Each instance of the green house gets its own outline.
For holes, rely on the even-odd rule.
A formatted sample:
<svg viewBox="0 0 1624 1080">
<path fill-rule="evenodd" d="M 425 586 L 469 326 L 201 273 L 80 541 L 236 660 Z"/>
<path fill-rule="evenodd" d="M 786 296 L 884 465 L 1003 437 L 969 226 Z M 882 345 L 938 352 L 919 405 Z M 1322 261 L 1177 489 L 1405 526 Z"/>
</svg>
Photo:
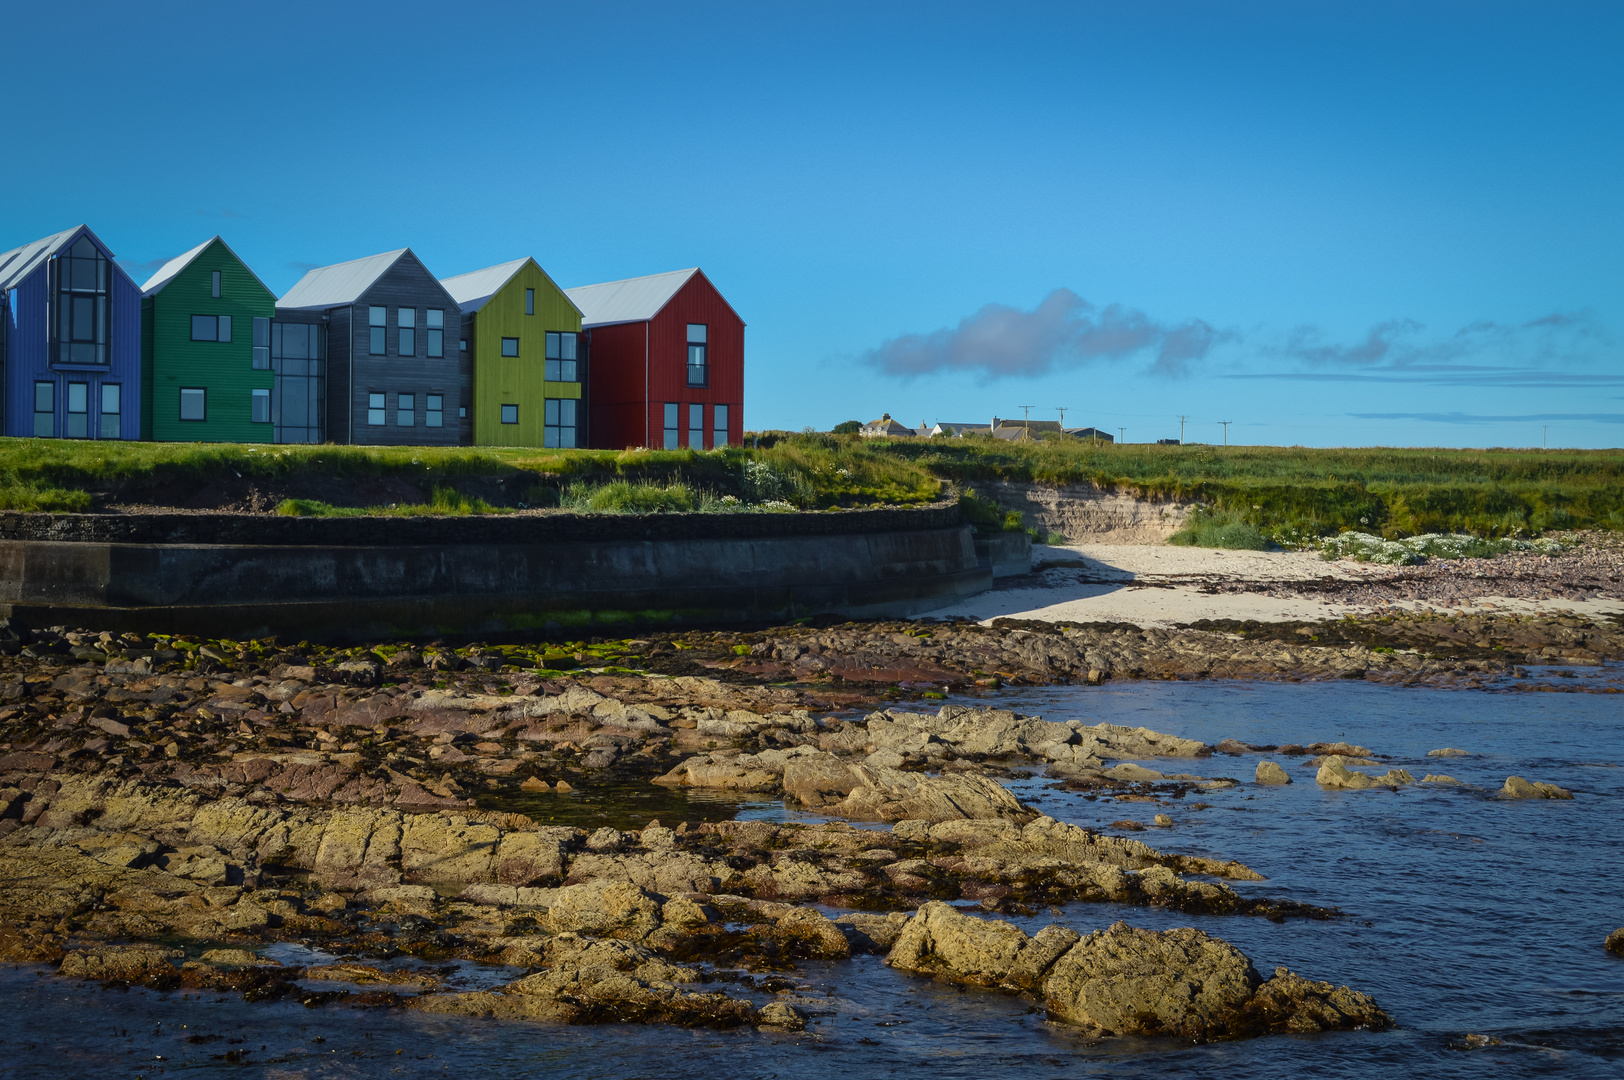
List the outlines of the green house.
<svg viewBox="0 0 1624 1080">
<path fill-rule="evenodd" d="M 142 288 L 142 437 L 158 441 L 273 442 L 273 386 L 270 340 L 276 297 L 218 235 L 168 262 Z"/>
<path fill-rule="evenodd" d="M 582 313 L 533 259 L 527 258 L 442 280 L 442 284 L 459 305 L 462 315 L 461 347 L 472 360 L 472 441 L 474 445 L 559 447 L 587 446 L 587 418 L 583 390 L 587 377 L 586 337 L 581 333 Z"/>
</svg>

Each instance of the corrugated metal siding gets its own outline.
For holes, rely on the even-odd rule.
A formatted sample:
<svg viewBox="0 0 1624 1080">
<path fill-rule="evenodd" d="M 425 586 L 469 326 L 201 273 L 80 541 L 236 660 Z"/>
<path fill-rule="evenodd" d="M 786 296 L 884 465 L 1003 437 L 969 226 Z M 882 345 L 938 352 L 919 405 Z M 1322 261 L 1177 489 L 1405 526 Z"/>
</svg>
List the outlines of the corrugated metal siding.
<svg viewBox="0 0 1624 1080">
<path fill-rule="evenodd" d="M 32 383 L 36 378 L 49 377 L 46 362 L 48 345 L 46 316 L 47 268 L 43 264 L 15 288 L 16 320 L 8 349 L 6 408 L 6 435 L 29 436 L 33 434 Z"/>
<path fill-rule="evenodd" d="M 470 348 L 474 358 L 473 411 L 475 445 L 543 446 L 545 399 L 550 388 L 556 397 L 577 397 L 580 387 L 566 388 L 557 384 L 545 384 L 545 332 L 579 332 L 582 318 L 576 307 L 539 267 L 529 262 L 481 307 L 474 319 L 476 332 Z M 519 424 L 505 425 L 500 422 L 500 405 L 518 404 Z M 519 358 L 501 357 L 501 338 L 519 338 Z M 535 289 L 534 315 L 524 314 L 524 289 Z M 582 370 L 583 383 L 590 373 Z"/>
<path fill-rule="evenodd" d="M 611 449 L 658 444 L 661 415 L 651 404 L 648 419 L 649 431 L 645 431 L 645 383 L 644 348 L 647 323 L 630 323 L 597 328 L 591 333 L 591 364 L 589 372 L 589 388 L 592 448 Z"/>
<path fill-rule="evenodd" d="M 151 437 L 159 441 L 271 442 L 273 435 L 272 424 L 251 422 L 251 391 L 272 388 L 273 372 L 252 368 L 252 321 L 254 317 L 271 318 L 275 312 L 275 297 L 225 244 L 213 241 L 146 303 L 150 306 L 152 404 Z M 233 335 L 229 343 L 191 341 L 192 315 L 230 315 Z M 179 391 L 183 386 L 206 389 L 206 420 L 182 422 L 179 418 Z M 221 272 L 221 298 L 212 297 L 212 272 Z"/>
<path fill-rule="evenodd" d="M 664 404 L 678 403 L 682 446 L 687 444 L 688 404 L 705 405 L 705 447 L 711 447 L 715 404 L 727 405 L 729 442 L 736 446 L 742 438 L 744 382 L 744 323 L 708 280 L 697 272 L 651 322 L 598 328 L 593 331 L 593 414 L 597 439 L 594 445 L 606 448 L 663 444 Z M 687 387 L 687 324 L 707 324 L 709 385 L 700 389 Z M 643 435 L 643 328 L 648 327 L 648 403 L 649 431 Z"/>
</svg>

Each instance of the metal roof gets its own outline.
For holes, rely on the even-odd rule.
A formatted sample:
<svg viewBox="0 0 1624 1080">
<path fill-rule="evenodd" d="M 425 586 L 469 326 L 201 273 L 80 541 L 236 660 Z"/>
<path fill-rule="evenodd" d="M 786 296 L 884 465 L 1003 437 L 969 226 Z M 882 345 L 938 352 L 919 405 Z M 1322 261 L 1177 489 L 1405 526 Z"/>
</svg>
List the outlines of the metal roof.
<svg viewBox="0 0 1624 1080">
<path fill-rule="evenodd" d="M 309 270 L 277 303 L 277 308 L 316 310 L 342 306 L 352 303 L 362 295 L 403 256 L 411 252 L 408 247 L 364 258 Z"/>
<path fill-rule="evenodd" d="M 0 291 L 12 289 L 32 273 L 54 253 L 83 231 L 89 232 L 87 225 L 81 225 L 72 228 L 0 254 Z"/>
<path fill-rule="evenodd" d="M 152 296 L 163 288 L 200 254 L 213 243 L 218 242 L 236 259 L 263 288 L 274 297 L 274 292 L 261 280 L 220 236 L 217 235 L 164 264 L 141 288 L 143 297 Z"/>
<path fill-rule="evenodd" d="M 672 297 L 700 268 L 694 268 L 567 289 L 565 293 L 582 313 L 584 327 L 590 327 L 651 320 L 669 301 Z"/>
<path fill-rule="evenodd" d="M 519 271 L 524 265 L 532 260 L 528 257 L 443 279 L 439 282 L 458 304 L 463 314 L 477 311 Z"/>
</svg>

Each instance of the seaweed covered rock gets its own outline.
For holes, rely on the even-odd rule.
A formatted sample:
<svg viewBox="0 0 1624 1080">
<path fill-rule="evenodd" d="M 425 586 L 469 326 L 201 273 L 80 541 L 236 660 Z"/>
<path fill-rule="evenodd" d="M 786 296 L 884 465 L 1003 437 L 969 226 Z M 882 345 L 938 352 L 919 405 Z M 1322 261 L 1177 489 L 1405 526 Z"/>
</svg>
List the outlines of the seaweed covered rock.
<svg viewBox="0 0 1624 1080">
<path fill-rule="evenodd" d="M 1501 798 L 1522 800 L 1527 799 L 1543 799 L 1570 800 L 1574 797 L 1569 790 L 1553 784 L 1540 782 L 1531 782 L 1519 776 L 1509 776 L 1499 794 Z"/>
<path fill-rule="evenodd" d="M 71 951 L 65 955 L 59 969 L 59 974 L 67 978 L 136 983 L 147 985 L 163 985 L 175 979 L 179 974 L 172 961 L 181 951 L 153 946 L 140 945 L 109 947 Z"/>
<path fill-rule="evenodd" d="M 886 959 L 888 965 L 902 970 L 941 975 L 951 982 L 1018 990 L 1035 988 L 1053 963 L 1078 939 L 1077 933 L 1055 925 L 1044 928 L 1034 939 L 1011 923 L 965 916 L 944 902 L 926 903 L 905 926 Z"/>
<path fill-rule="evenodd" d="M 1290 1033 L 1312 1033 L 1329 1030 L 1383 1029 L 1392 1025 L 1392 1020 L 1369 995 L 1327 982 L 1306 979 L 1291 972 L 1286 967 L 1277 967 L 1273 977 L 1261 984 L 1247 1006 L 1235 1034 Z"/>
<path fill-rule="evenodd" d="M 1607 951 L 1616 955 L 1624 956 L 1624 926 L 1610 933 L 1605 940 L 1604 947 Z"/>
</svg>

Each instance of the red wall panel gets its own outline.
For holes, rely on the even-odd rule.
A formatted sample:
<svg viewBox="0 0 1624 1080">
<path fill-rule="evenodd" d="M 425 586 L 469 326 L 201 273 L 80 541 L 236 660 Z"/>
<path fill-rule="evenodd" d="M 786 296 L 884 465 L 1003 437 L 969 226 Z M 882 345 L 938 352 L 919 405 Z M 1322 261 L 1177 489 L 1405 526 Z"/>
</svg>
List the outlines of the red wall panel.
<svg viewBox="0 0 1624 1080">
<path fill-rule="evenodd" d="M 702 273 L 695 273 L 651 321 L 595 328 L 592 332 L 590 369 L 592 412 L 591 442 L 597 449 L 663 445 L 664 405 L 669 402 L 679 404 L 685 445 L 688 404 L 706 404 L 706 447 L 711 445 L 712 406 L 720 404 L 728 406 L 728 441 L 739 445 L 743 433 L 744 323 Z M 687 386 L 687 327 L 691 322 L 707 324 L 709 385 L 701 389 Z"/>
</svg>

